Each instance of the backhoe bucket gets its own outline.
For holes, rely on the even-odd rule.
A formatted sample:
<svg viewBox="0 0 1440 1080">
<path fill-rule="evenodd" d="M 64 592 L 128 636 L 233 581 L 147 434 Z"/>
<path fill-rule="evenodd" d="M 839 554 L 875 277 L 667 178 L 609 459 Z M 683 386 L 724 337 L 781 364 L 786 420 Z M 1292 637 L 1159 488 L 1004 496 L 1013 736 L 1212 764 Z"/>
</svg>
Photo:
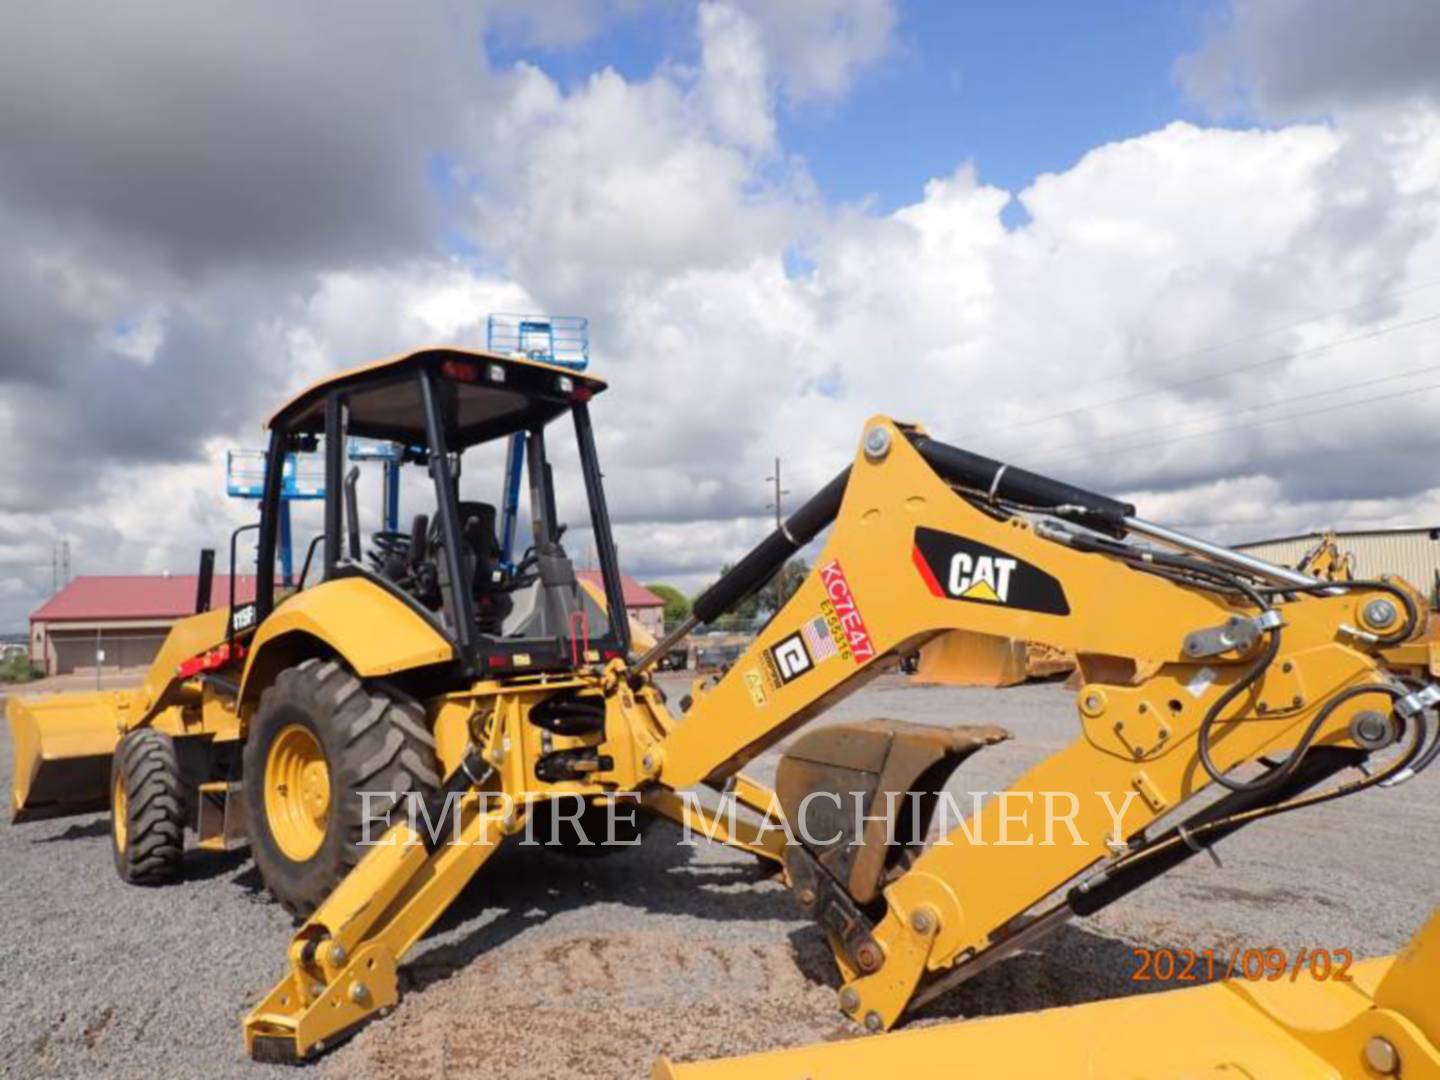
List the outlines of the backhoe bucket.
<svg viewBox="0 0 1440 1080">
<path fill-rule="evenodd" d="M 119 701 L 126 696 L 121 691 L 8 698 L 7 712 L 13 741 L 11 819 L 16 823 L 101 810 L 108 807 L 111 759 L 119 739 Z"/>
<path fill-rule="evenodd" d="M 789 853 L 829 875 L 859 904 L 876 900 L 888 879 L 908 866 L 908 856 L 924 845 L 936 797 L 955 768 L 974 752 L 1010 737 L 1002 727 L 968 725 L 940 726 L 885 719 L 872 720 L 819 727 L 797 739 L 782 758 L 776 773 L 776 793 L 787 819 L 801 844 Z M 792 878 L 808 879 L 814 871 L 787 858 Z"/>
</svg>

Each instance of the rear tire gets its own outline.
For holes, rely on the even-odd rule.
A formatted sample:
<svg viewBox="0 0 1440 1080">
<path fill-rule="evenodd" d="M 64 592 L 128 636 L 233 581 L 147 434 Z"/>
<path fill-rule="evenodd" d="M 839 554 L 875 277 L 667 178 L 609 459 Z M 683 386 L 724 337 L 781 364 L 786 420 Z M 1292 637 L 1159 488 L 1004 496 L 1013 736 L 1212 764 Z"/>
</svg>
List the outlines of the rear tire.
<svg viewBox="0 0 1440 1080">
<path fill-rule="evenodd" d="M 410 793 L 429 796 L 440 784 L 434 740 L 423 707 L 414 699 L 383 687 L 365 684 L 336 660 L 311 659 L 281 672 L 261 697 L 244 746 L 242 779 L 252 857 L 268 889 L 293 916 L 309 917 L 368 850 L 362 842 L 378 840 L 385 827 L 376 820 L 394 809 L 401 812 Z M 383 797 L 362 800 L 360 792 L 384 793 Z M 370 835 L 366 837 L 366 815 L 371 819 Z"/>
<path fill-rule="evenodd" d="M 112 759 L 111 792 L 111 828 L 115 866 L 121 879 L 131 884 L 156 885 L 171 882 L 178 877 L 183 854 L 185 797 L 178 758 L 173 740 L 167 735 L 149 728 L 138 728 L 123 736 Z"/>
</svg>

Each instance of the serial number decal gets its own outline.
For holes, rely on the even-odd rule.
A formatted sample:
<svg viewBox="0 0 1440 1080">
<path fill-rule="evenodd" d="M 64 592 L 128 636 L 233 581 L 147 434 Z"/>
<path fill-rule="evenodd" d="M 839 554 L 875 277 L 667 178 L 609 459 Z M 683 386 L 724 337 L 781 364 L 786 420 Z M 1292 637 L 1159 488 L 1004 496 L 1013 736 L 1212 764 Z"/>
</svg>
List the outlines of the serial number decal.
<svg viewBox="0 0 1440 1080">
<path fill-rule="evenodd" d="M 1049 573 L 1004 551 L 964 537 L 925 527 L 916 527 L 912 552 L 914 565 L 931 593 L 938 598 L 1000 606 L 1062 616 L 1071 612 L 1060 582 Z"/>
<path fill-rule="evenodd" d="M 863 665 L 876 657 L 876 649 L 843 570 L 837 558 L 820 568 L 820 579 L 826 595 L 822 605 L 822 613 L 836 643 L 856 665 Z"/>
<path fill-rule="evenodd" d="M 1293 951 L 1281 948 L 1241 948 L 1237 946 L 1228 951 L 1212 949 L 1132 948 L 1139 965 L 1130 975 L 1133 982 L 1209 982 L 1218 979 L 1241 979 L 1252 982 L 1288 980 L 1295 983 L 1303 976 L 1319 981 L 1351 982 L 1349 970 L 1353 962 L 1352 950 L 1302 947 Z"/>
</svg>

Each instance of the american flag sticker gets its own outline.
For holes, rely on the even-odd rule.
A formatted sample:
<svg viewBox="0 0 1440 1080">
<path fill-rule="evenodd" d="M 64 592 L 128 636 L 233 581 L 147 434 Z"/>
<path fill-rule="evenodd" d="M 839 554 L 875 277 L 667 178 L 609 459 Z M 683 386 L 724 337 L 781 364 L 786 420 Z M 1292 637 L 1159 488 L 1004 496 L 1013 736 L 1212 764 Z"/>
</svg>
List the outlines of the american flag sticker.
<svg viewBox="0 0 1440 1080">
<path fill-rule="evenodd" d="M 818 616 L 801 626 L 801 634 L 813 658 L 817 662 L 834 656 L 838 650 L 835 642 L 831 635 L 824 616 Z"/>
</svg>

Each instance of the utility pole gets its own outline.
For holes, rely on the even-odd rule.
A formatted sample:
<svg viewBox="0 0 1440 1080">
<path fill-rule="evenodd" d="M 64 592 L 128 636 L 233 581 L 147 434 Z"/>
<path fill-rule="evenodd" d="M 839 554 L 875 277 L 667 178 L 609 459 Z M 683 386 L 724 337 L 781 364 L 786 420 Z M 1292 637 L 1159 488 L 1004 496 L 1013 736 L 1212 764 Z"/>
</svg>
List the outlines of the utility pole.
<svg viewBox="0 0 1440 1080">
<path fill-rule="evenodd" d="M 766 478 L 767 482 L 773 483 L 773 503 L 767 504 L 767 509 L 773 509 L 775 513 L 776 529 L 781 528 L 783 520 L 782 497 L 791 493 L 788 489 L 782 489 L 781 459 L 777 456 L 774 460 L 774 474 Z"/>
<path fill-rule="evenodd" d="M 70 575 L 70 548 L 68 540 L 56 540 L 52 546 L 52 595 L 56 594 L 69 583 Z"/>
</svg>

